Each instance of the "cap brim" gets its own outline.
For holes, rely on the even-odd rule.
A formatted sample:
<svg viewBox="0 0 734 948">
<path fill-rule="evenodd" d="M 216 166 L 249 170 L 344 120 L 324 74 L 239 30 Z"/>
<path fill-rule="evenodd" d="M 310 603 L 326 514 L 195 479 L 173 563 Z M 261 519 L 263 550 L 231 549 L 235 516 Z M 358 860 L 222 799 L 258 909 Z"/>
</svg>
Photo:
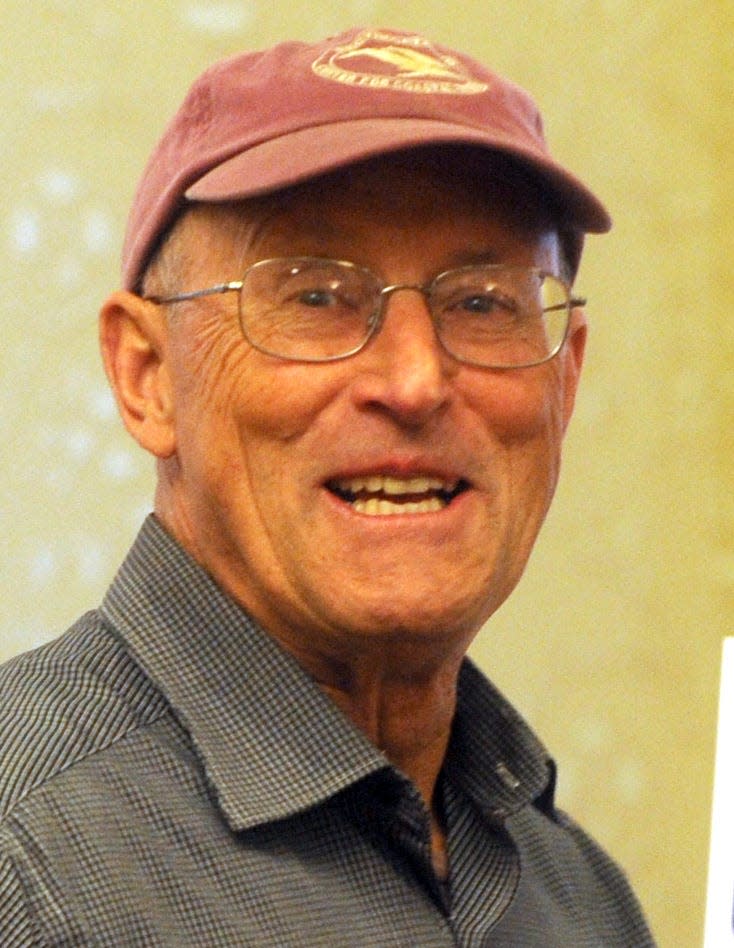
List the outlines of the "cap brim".
<svg viewBox="0 0 734 948">
<path fill-rule="evenodd" d="M 381 154 L 434 144 L 458 144 L 473 145 L 492 151 L 500 151 L 517 159 L 519 163 L 533 170 L 552 192 L 565 221 L 586 232 L 603 233 L 609 230 L 612 222 L 606 208 L 585 185 L 543 153 L 520 145 L 510 136 L 434 120 L 403 118 L 370 118 L 304 128 L 250 147 L 219 164 L 190 186 L 184 194 L 190 201 L 219 202 L 242 199 L 272 192 Z"/>
</svg>

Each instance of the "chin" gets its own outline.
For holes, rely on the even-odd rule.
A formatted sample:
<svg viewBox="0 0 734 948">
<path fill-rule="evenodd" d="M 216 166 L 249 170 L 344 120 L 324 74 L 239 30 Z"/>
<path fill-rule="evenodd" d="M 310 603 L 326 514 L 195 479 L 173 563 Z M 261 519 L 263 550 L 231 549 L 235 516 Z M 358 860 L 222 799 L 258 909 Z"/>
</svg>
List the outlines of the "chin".
<svg viewBox="0 0 734 948">
<path fill-rule="evenodd" d="M 440 651 L 455 644 L 469 642 L 484 622 L 486 611 L 475 608 L 468 610 L 464 607 L 450 606 L 427 608 L 425 600 L 397 609 L 394 601 L 381 608 L 373 605 L 364 611 L 358 625 L 354 624 L 354 612 L 349 624 L 356 634 L 363 638 L 378 641 L 383 645 L 406 645 L 414 642 L 424 648 L 434 644 Z"/>
</svg>

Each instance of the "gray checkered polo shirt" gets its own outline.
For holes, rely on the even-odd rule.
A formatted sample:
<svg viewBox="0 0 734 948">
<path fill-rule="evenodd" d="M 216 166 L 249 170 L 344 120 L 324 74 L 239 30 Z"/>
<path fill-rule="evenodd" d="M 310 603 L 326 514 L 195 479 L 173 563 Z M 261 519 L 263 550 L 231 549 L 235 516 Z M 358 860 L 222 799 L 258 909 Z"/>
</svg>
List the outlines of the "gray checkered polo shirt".
<svg viewBox="0 0 734 948">
<path fill-rule="evenodd" d="M 462 670 L 454 729 L 439 788 L 448 834 L 450 875 L 444 882 L 432 872 L 428 818 L 416 790 L 346 718 L 299 667 L 224 594 L 151 517 L 147 521 L 99 610 L 87 614 L 57 641 L 11 661 L 0 670 L 0 944 L 5 948 L 33 946 L 370 946 L 502 946 L 526 948 L 653 945 L 636 901 L 617 867 L 574 823 L 553 807 L 553 765 L 525 723 L 467 660 Z"/>
</svg>

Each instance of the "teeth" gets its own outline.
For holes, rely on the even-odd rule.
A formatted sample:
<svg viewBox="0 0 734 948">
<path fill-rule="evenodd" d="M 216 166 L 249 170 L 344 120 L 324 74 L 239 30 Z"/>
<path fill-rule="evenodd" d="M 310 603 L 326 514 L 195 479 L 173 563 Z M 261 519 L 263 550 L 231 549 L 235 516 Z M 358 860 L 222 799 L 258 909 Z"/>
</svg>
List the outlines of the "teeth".
<svg viewBox="0 0 734 948">
<path fill-rule="evenodd" d="M 387 516 L 399 514 L 412 514 L 433 512 L 441 510 L 446 504 L 436 496 L 426 500 L 406 503 L 396 503 L 386 499 L 371 498 L 367 499 L 358 499 L 353 502 L 353 508 L 360 513 L 373 516 Z"/>
<path fill-rule="evenodd" d="M 442 510 L 449 501 L 450 496 L 457 488 L 457 481 L 445 481 L 441 479 L 424 475 L 402 478 L 384 475 L 372 475 L 340 480 L 334 485 L 336 490 L 343 495 L 357 512 L 373 516 L 383 516 L 428 513 Z"/>
<path fill-rule="evenodd" d="M 424 477 L 417 477 L 406 480 L 386 477 L 382 478 L 383 482 L 382 489 L 387 495 L 412 494 L 422 494 L 434 491 L 444 490 L 444 486 L 443 482 L 437 479 Z"/>
<path fill-rule="evenodd" d="M 440 479 L 423 476 L 408 478 L 398 478 L 387 476 L 375 475 L 364 478 L 357 478 L 338 481 L 337 486 L 341 491 L 352 494 L 368 493 L 375 494 L 379 493 L 392 496 L 406 495 L 419 495 L 437 491 L 441 491 L 449 493 L 455 489 L 455 482 L 446 482 Z"/>
</svg>

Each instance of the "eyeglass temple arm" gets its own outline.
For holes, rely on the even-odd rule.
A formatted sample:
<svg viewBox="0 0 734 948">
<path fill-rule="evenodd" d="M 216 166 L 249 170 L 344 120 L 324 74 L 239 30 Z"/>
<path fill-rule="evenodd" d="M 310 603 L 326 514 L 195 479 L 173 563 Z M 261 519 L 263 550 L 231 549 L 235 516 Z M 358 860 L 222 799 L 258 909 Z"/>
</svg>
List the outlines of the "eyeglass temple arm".
<svg viewBox="0 0 734 948">
<path fill-rule="evenodd" d="M 158 304 L 162 304 L 185 301 L 232 291 L 239 291 L 244 284 L 240 281 L 234 281 L 220 284 L 201 290 L 184 293 L 166 297 L 152 296 L 146 298 L 150 301 Z"/>
<path fill-rule="evenodd" d="M 587 304 L 587 297 L 570 297 L 568 304 L 571 308 L 582 307 Z M 544 313 L 557 311 L 565 309 L 567 304 L 562 303 L 543 308 Z"/>
</svg>

